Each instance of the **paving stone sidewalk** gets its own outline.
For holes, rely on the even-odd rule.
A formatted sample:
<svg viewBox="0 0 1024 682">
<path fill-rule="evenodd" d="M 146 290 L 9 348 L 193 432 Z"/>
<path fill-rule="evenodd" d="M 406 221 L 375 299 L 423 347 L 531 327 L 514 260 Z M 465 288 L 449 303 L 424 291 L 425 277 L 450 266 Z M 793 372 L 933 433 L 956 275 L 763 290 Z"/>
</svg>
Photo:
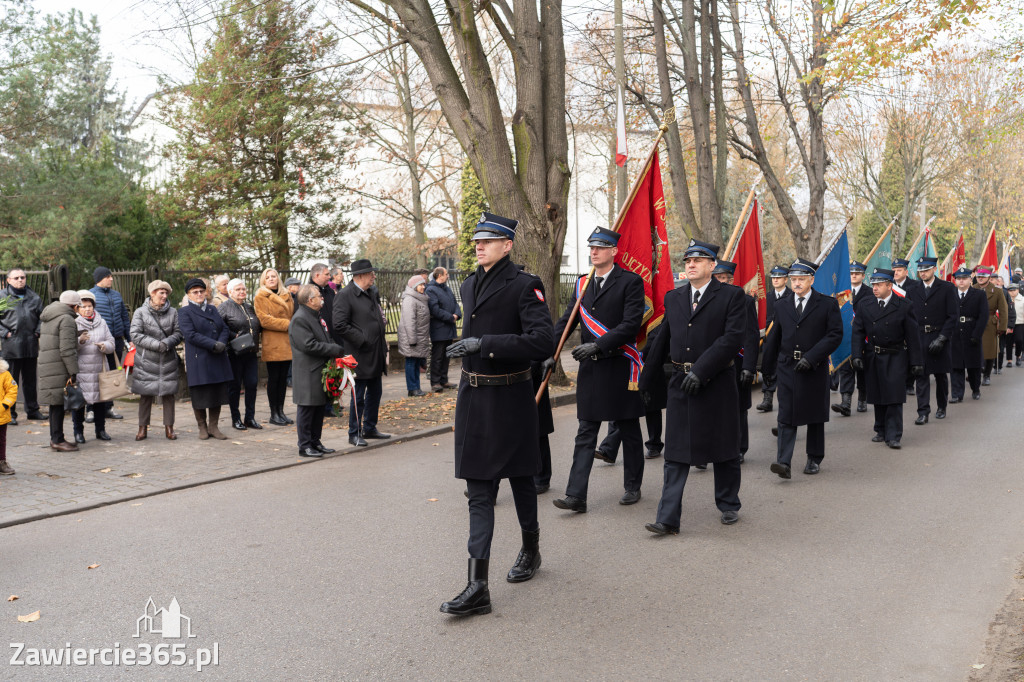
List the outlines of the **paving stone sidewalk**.
<svg viewBox="0 0 1024 682">
<path fill-rule="evenodd" d="M 85 424 L 86 441 L 78 452 L 62 453 L 49 449 L 49 422 L 19 420 L 19 426 L 8 426 L 7 458 L 17 475 L 0 477 L 0 528 L 90 507 L 124 501 L 166 491 L 318 461 L 297 456 L 296 427 L 269 425 L 270 414 L 264 386 L 259 386 L 256 419 L 265 427 L 261 430 L 236 431 L 231 426 L 229 409 L 224 405 L 219 425 L 228 440 L 199 440 L 191 406 L 186 400 L 177 402 L 175 425 L 178 440 L 166 440 L 162 423 L 162 408 L 155 404 L 148 439 L 134 441 L 138 429 L 137 402 L 130 400 L 117 401 L 114 409 L 125 417 L 121 420 L 107 420 L 106 429 L 112 441 L 96 441 L 93 424 Z M 356 448 L 348 445 L 348 409 L 339 417 L 325 419 L 323 443 L 341 455 L 357 450 L 373 449 L 450 430 L 450 423 L 398 436 L 386 441 L 370 441 L 369 448 Z M 394 373 L 385 377 L 382 403 L 407 398 L 404 374 Z M 575 371 L 576 365 L 565 352 L 562 359 L 567 371 Z M 289 392 L 285 411 L 292 419 L 296 415 Z M 65 436 L 72 439 L 71 417 L 65 419 Z M 456 381 L 459 364 L 454 364 L 452 378 Z M 380 429 L 388 432 L 387 423 L 380 422 Z"/>
</svg>

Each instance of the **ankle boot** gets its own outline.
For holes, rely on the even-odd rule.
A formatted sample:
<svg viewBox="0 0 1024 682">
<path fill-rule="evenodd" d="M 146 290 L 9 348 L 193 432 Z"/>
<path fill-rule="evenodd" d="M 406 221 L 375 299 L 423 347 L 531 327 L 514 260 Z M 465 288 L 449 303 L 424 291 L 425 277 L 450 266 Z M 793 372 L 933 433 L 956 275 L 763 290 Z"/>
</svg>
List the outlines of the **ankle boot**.
<svg viewBox="0 0 1024 682">
<path fill-rule="evenodd" d="M 522 530 L 522 547 L 515 563 L 507 575 L 507 581 L 511 583 L 524 582 L 532 578 L 541 564 L 541 556 L 539 552 L 539 529 L 535 531 Z"/>
<path fill-rule="evenodd" d="M 849 417 L 851 413 L 852 393 L 843 393 L 841 396 L 841 403 L 832 405 L 831 407 L 832 411 L 836 412 L 845 417 Z"/>
<path fill-rule="evenodd" d="M 82 444 L 86 442 L 83 430 L 74 429 L 73 431 L 74 441 L 77 443 Z"/>
<path fill-rule="evenodd" d="M 135 438 L 136 441 L 140 441 L 145 440 L 148 436 L 148 425 L 140 425 L 138 432 Z"/>
<path fill-rule="evenodd" d="M 210 438 L 210 434 L 207 425 L 206 410 L 193 409 L 198 428 L 199 438 L 205 440 Z"/>
<path fill-rule="evenodd" d="M 269 423 L 276 425 L 283 426 L 288 425 L 281 413 L 281 409 L 279 405 L 273 402 L 270 406 L 271 418 L 270 416 Z"/>
<path fill-rule="evenodd" d="M 773 409 L 773 392 L 769 391 L 763 391 L 763 399 L 761 403 L 756 406 L 756 410 L 760 412 L 771 412 Z"/>
<path fill-rule="evenodd" d="M 278 415 L 281 420 L 287 425 L 293 425 L 295 422 L 284 413 L 284 403 L 279 403 L 278 408 Z"/>
<path fill-rule="evenodd" d="M 443 613 L 454 615 L 471 615 L 486 614 L 491 612 L 491 606 L 487 581 L 488 573 L 488 560 L 470 558 L 468 564 L 468 583 L 464 590 L 453 600 L 443 603 L 439 610 Z"/>
<path fill-rule="evenodd" d="M 177 438 L 172 425 L 165 425 L 165 437 L 169 440 L 176 440 Z"/>
<path fill-rule="evenodd" d="M 218 440 L 226 440 L 227 436 L 220 431 L 218 427 L 219 418 L 221 410 L 220 406 L 209 408 L 209 414 L 208 429 L 209 435 Z"/>
</svg>

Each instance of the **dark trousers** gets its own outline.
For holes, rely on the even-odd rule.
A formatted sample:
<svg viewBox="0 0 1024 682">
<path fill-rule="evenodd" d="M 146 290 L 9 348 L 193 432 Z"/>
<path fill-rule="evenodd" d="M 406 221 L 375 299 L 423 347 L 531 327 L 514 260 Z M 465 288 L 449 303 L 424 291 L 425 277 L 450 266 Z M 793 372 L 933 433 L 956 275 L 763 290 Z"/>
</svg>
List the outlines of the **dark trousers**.
<svg viewBox="0 0 1024 682">
<path fill-rule="evenodd" d="M 985 378 L 990 378 L 995 362 L 995 360 L 986 359 L 984 362 L 984 367 L 982 371 Z"/>
<path fill-rule="evenodd" d="M 662 409 L 647 411 L 645 417 L 648 433 L 648 440 L 644 442 L 645 447 L 656 453 L 662 453 L 664 446 L 662 439 L 663 420 Z M 622 441 L 622 436 L 615 423 L 610 421 L 607 435 L 601 442 L 597 449 L 609 456 L 613 461 L 617 460 L 619 448 Z"/>
<path fill-rule="evenodd" d="M 115 339 L 115 349 L 114 353 L 107 354 L 106 357 L 109 370 L 110 369 L 116 369 L 123 354 L 125 346 L 124 339 L 119 337 Z"/>
<path fill-rule="evenodd" d="M 299 449 L 314 448 L 321 443 L 325 405 L 313 406 L 298 405 L 296 409 L 296 424 Z"/>
<path fill-rule="evenodd" d="M 657 521 L 666 525 L 676 527 L 680 526 L 682 497 L 691 465 L 665 460 L 664 465 L 664 480 L 663 489 L 657 512 Z M 739 496 L 741 477 L 741 466 L 738 457 L 724 462 L 713 463 L 716 505 L 720 511 L 738 511 L 741 507 Z"/>
<path fill-rule="evenodd" d="M 862 402 L 864 394 L 864 371 L 854 369 L 849 362 L 845 362 L 838 370 L 840 382 L 840 394 L 853 394 L 856 388 L 857 394 L 857 400 Z"/>
<path fill-rule="evenodd" d="M 50 441 L 54 444 L 66 441 L 63 428 L 65 413 L 64 406 L 62 402 L 61 404 L 49 406 L 49 415 Z"/>
<path fill-rule="evenodd" d="M 287 388 L 287 378 L 291 365 L 291 361 L 274 361 L 266 363 L 268 376 L 267 385 L 267 393 L 270 406 L 279 408 L 283 410 Z"/>
<path fill-rule="evenodd" d="M 113 401 L 105 401 L 87 405 L 91 409 L 94 415 L 94 422 L 95 432 L 98 434 L 105 431 L 105 423 L 108 410 L 113 407 Z M 84 425 L 86 406 L 72 412 L 72 417 L 73 429 L 75 433 L 84 433 Z"/>
<path fill-rule="evenodd" d="M 0 425 L 0 461 L 6 461 L 6 444 L 7 430 L 8 424 Z"/>
<path fill-rule="evenodd" d="M 790 466 L 793 458 L 798 427 L 779 422 L 778 427 L 777 452 L 777 462 Z M 825 450 L 825 432 L 823 423 L 807 424 L 806 452 L 808 460 L 820 464 L 824 458 Z"/>
<path fill-rule="evenodd" d="M 593 464 L 599 430 L 602 422 L 596 421 L 579 420 L 572 465 L 566 490 L 567 495 L 586 500 L 590 474 Z M 638 419 L 627 419 L 611 422 L 620 432 L 623 448 L 624 472 L 624 489 L 628 491 L 640 490 L 642 484 L 644 465 L 642 445 L 642 434 Z"/>
<path fill-rule="evenodd" d="M 773 378 L 770 382 L 766 379 L 762 382 L 762 393 L 774 395 L 776 388 L 777 378 Z"/>
<path fill-rule="evenodd" d="M 431 387 L 445 385 L 449 383 L 448 379 L 449 359 L 446 354 L 446 350 L 453 342 L 453 340 L 431 341 L 431 352 L 429 373 Z"/>
<path fill-rule="evenodd" d="M 1000 351 L 998 359 L 1003 362 L 1010 362 L 1013 358 L 1013 353 L 1014 339 L 1013 335 L 1007 335 L 1005 334 L 999 337 L 1000 347 Z"/>
<path fill-rule="evenodd" d="M 258 382 L 258 358 L 255 352 L 240 354 L 228 353 L 233 375 L 232 380 L 229 384 L 229 405 L 232 421 L 238 421 L 242 418 L 239 407 L 241 389 L 244 385 L 245 397 L 245 407 L 244 420 L 255 420 L 255 410 Z"/>
<path fill-rule="evenodd" d="M 972 368 L 970 369 L 954 369 L 951 374 L 952 396 L 960 400 L 964 399 L 965 391 L 965 374 L 973 393 L 981 390 L 981 372 L 980 368 Z"/>
<path fill-rule="evenodd" d="M 549 485 L 551 480 L 552 472 L 551 455 L 549 439 L 547 434 L 541 434 L 539 437 L 539 443 L 541 455 L 541 469 L 539 473 L 534 479 L 536 485 Z"/>
<path fill-rule="evenodd" d="M 739 443 L 740 447 L 740 453 L 745 454 L 749 447 L 748 409 L 740 408 L 739 412 L 740 420 L 740 439 Z"/>
<path fill-rule="evenodd" d="M 481 559 L 489 559 L 494 527 L 494 501 L 498 492 L 500 480 L 466 479 L 470 524 L 470 533 L 467 547 L 470 558 Z M 521 529 L 525 531 L 539 531 L 536 488 L 532 476 L 508 478 L 512 490 L 515 507 Z"/>
<path fill-rule="evenodd" d="M 38 412 L 40 407 L 37 400 L 37 358 L 19 358 L 8 360 L 10 373 L 18 386 L 19 397 L 23 399 L 24 406 L 27 414 L 32 414 Z M 10 412 L 12 420 L 17 418 L 16 405 L 12 405 Z"/>
<path fill-rule="evenodd" d="M 157 396 L 140 395 L 138 417 L 140 427 L 150 425 L 153 403 Z M 175 398 L 174 393 L 160 397 L 163 411 L 163 422 L 165 426 L 173 426 L 175 421 Z"/>
<path fill-rule="evenodd" d="M 895 440 L 897 441 L 901 440 L 903 433 L 903 403 L 883 405 L 874 405 L 875 420 L 874 421 L 874 432 L 883 436 L 886 442 Z"/>
<path fill-rule="evenodd" d="M 349 429 L 349 436 L 352 437 L 358 434 L 371 433 L 376 430 L 377 426 L 379 407 L 382 391 L 382 380 L 379 376 L 371 379 L 356 379 L 355 386 L 355 396 L 350 402 Z"/>
<path fill-rule="evenodd" d="M 949 379 L 947 374 L 943 373 L 937 373 L 933 375 L 925 374 L 916 378 L 917 411 L 919 415 L 926 415 L 930 414 L 930 400 L 931 386 L 930 377 L 934 375 L 936 386 L 936 407 L 944 409 L 947 407 L 949 392 Z"/>
<path fill-rule="evenodd" d="M 1024 320 L 1014 328 L 1013 340 L 1014 344 L 1014 353 L 1017 359 L 1020 359 L 1024 353 Z"/>
</svg>

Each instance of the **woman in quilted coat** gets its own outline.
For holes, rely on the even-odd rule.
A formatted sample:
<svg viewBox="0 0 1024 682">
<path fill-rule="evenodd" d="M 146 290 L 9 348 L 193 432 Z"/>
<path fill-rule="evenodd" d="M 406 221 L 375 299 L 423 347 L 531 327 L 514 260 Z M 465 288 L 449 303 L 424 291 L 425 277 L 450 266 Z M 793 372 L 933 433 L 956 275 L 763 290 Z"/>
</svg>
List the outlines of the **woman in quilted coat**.
<svg viewBox="0 0 1024 682">
<path fill-rule="evenodd" d="M 112 440 L 105 430 L 105 423 L 108 411 L 113 406 L 111 401 L 99 401 L 99 374 L 107 370 L 106 355 L 115 351 L 115 341 L 104 319 L 95 310 L 95 294 L 87 290 L 78 291 L 81 301 L 78 311 L 79 315 L 75 321 L 78 333 L 77 347 L 79 371 L 77 377 L 79 386 L 85 397 L 87 405 L 92 406 L 96 438 L 100 440 Z M 76 443 L 85 443 L 84 432 L 85 406 L 72 413 L 74 437 Z"/>
<path fill-rule="evenodd" d="M 176 348 L 182 341 L 183 337 L 178 325 L 177 310 L 168 299 L 173 291 L 169 283 L 157 279 L 148 285 L 149 300 L 134 312 L 130 328 L 131 339 L 137 348 L 133 373 L 132 392 L 140 396 L 139 411 L 139 430 L 135 440 L 140 441 L 147 438 L 153 404 L 158 396 L 162 405 L 165 435 L 168 440 L 177 440 L 174 430 L 175 416 L 175 396 L 178 390 L 180 361 Z"/>
</svg>

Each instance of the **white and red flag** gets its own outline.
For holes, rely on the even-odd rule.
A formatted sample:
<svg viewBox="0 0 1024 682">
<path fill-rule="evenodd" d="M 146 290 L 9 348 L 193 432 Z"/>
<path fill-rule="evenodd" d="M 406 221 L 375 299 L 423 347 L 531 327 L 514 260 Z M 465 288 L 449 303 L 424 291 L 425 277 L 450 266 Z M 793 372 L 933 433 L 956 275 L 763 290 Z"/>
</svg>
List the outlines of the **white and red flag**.
<svg viewBox="0 0 1024 682">
<path fill-rule="evenodd" d="M 622 87 L 617 85 L 617 104 L 616 127 L 616 135 L 617 139 L 616 148 L 616 157 L 615 161 L 617 166 L 621 167 L 625 165 L 628 157 L 623 96 Z"/>
</svg>

